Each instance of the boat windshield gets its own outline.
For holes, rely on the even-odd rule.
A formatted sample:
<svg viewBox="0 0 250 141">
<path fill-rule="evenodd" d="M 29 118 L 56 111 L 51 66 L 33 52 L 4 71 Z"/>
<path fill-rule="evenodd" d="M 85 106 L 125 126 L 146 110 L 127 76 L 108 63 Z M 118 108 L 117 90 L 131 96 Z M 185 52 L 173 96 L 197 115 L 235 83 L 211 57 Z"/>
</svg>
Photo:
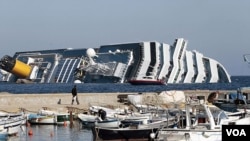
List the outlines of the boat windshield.
<svg viewBox="0 0 250 141">
<path fill-rule="evenodd" d="M 211 112 L 215 120 L 216 119 L 228 119 L 228 116 L 225 112 L 225 111 L 218 109 L 212 109 Z"/>
<path fill-rule="evenodd" d="M 238 94 L 236 93 L 230 93 L 229 96 L 230 101 L 234 102 L 234 100 L 238 99 L 244 101 L 246 104 L 246 99 L 243 94 L 239 93 Z"/>
</svg>

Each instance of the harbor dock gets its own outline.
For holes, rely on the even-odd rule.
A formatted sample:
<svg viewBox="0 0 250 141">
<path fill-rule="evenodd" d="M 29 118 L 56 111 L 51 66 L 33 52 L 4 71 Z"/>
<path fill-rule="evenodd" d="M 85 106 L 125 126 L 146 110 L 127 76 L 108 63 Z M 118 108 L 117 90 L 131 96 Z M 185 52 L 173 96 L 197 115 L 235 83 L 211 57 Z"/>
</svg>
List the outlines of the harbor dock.
<svg viewBox="0 0 250 141">
<path fill-rule="evenodd" d="M 66 110 L 69 108 L 73 108 L 81 110 L 88 110 L 89 104 L 92 103 L 103 103 L 108 104 L 111 106 L 118 107 L 127 106 L 123 103 L 126 101 L 126 95 L 134 94 L 138 94 L 139 93 L 83 93 L 79 93 L 78 96 L 80 104 L 78 106 L 75 102 L 72 106 L 71 103 L 72 97 L 71 93 L 58 93 L 36 94 L 13 94 L 4 92 L 0 92 L 0 111 L 13 112 L 17 112 L 21 110 L 22 109 L 24 109 L 28 111 L 33 111 L 35 112 L 43 108 L 56 109 L 54 110 L 62 111 Z M 185 95 L 196 96 L 203 96 L 207 97 L 210 93 L 215 91 L 205 90 L 185 90 L 184 93 Z M 229 93 L 234 91 L 221 90 L 217 92 L 221 93 L 219 94 L 224 94 Z M 150 93 L 145 93 L 146 94 L 156 94 L 160 92 L 152 92 Z M 140 93 L 140 94 L 144 94 L 144 93 Z M 59 101 L 60 99 L 60 103 L 58 103 Z"/>
</svg>

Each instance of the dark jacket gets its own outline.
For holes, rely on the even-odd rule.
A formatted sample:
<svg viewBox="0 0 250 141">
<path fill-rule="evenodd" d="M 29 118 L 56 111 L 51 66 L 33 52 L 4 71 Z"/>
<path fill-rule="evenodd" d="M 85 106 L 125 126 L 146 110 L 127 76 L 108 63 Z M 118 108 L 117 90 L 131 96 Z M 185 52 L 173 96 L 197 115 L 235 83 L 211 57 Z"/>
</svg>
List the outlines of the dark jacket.
<svg viewBox="0 0 250 141">
<path fill-rule="evenodd" d="M 74 89 L 73 87 L 71 92 L 73 96 L 76 96 L 77 94 L 77 90 L 75 86 Z"/>
</svg>

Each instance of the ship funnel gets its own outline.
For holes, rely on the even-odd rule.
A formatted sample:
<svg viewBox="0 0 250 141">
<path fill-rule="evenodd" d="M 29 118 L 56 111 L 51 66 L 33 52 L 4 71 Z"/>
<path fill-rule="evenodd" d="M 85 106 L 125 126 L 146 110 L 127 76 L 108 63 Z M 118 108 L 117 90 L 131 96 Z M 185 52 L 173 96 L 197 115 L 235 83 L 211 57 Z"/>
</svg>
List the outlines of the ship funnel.
<svg viewBox="0 0 250 141">
<path fill-rule="evenodd" d="M 32 68 L 32 67 L 22 62 L 11 57 L 7 55 L 3 57 L 0 61 L 0 67 L 4 70 L 11 73 L 16 75 L 22 78 L 26 78 L 30 75 Z"/>
</svg>

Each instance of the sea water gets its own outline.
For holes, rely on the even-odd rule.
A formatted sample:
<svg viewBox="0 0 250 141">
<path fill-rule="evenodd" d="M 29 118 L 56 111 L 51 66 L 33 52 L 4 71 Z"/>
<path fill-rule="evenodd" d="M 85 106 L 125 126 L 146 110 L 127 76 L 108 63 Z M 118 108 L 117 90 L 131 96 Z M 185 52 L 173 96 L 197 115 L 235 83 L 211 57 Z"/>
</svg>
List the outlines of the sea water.
<svg viewBox="0 0 250 141">
<path fill-rule="evenodd" d="M 156 92 L 170 90 L 236 90 L 241 87 L 249 87 L 250 85 L 250 76 L 233 76 L 231 77 L 232 83 L 215 83 L 205 84 L 201 83 L 197 84 L 178 84 L 156 85 L 141 85 L 121 84 L 109 83 L 105 84 L 91 83 L 86 83 L 76 84 L 78 89 L 79 94 L 80 93 L 101 93 L 124 92 Z M 9 92 L 15 94 L 29 93 L 32 94 L 40 93 L 38 94 L 47 93 L 71 93 L 71 90 L 74 84 L 72 83 L 49 83 L 51 84 L 46 83 L 42 84 L 43 83 L 29 84 L 23 84 L 9 83 L 1 82 L 0 85 L 0 92 Z"/>
<path fill-rule="evenodd" d="M 241 87 L 250 87 L 250 76 L 232 76 L 232 83 L 207 84 L 179 84 L 157 85 L 141 85 L 119 84 L 77 84 L 79 94 L 80 92 L 86 93 L 94 93 L 123 92 L 156 92 L 170 90 L 236 90 Z M 17 135 L 9 138 L 9 141 L 70 141 L 92 141 L 93 139 L 91 130 L 83 128 L 80 122 L 76 120 L 72 129 L 68 124 L 67 126 L 45 125 L 33 125 L 29 127 L 23 126 L 22 127 Z M 9 92 L 14 94 L 31 93 L 29 94 L 44 93 L 70 93 L 71 89 L 74 84 L 18 84 L 0 83 L 0 92 Z M 32 129 L 33 135 L 29 135 L 28 132 Z"/>
<path fill-rule="evenodd" d="M 79 121 L 80 120 L 76 120 L 73 122 L 73 126 L 67 125 L 32 125 L 30 126 L 22 125 L 18 134 L 14 136 L 9 137 L 8 140 L 9 141 L 91 141 L 93 140 L 93 136 L 91 130 L 89 129 L 83 128 L 83 127 Z"/>
</svg>

